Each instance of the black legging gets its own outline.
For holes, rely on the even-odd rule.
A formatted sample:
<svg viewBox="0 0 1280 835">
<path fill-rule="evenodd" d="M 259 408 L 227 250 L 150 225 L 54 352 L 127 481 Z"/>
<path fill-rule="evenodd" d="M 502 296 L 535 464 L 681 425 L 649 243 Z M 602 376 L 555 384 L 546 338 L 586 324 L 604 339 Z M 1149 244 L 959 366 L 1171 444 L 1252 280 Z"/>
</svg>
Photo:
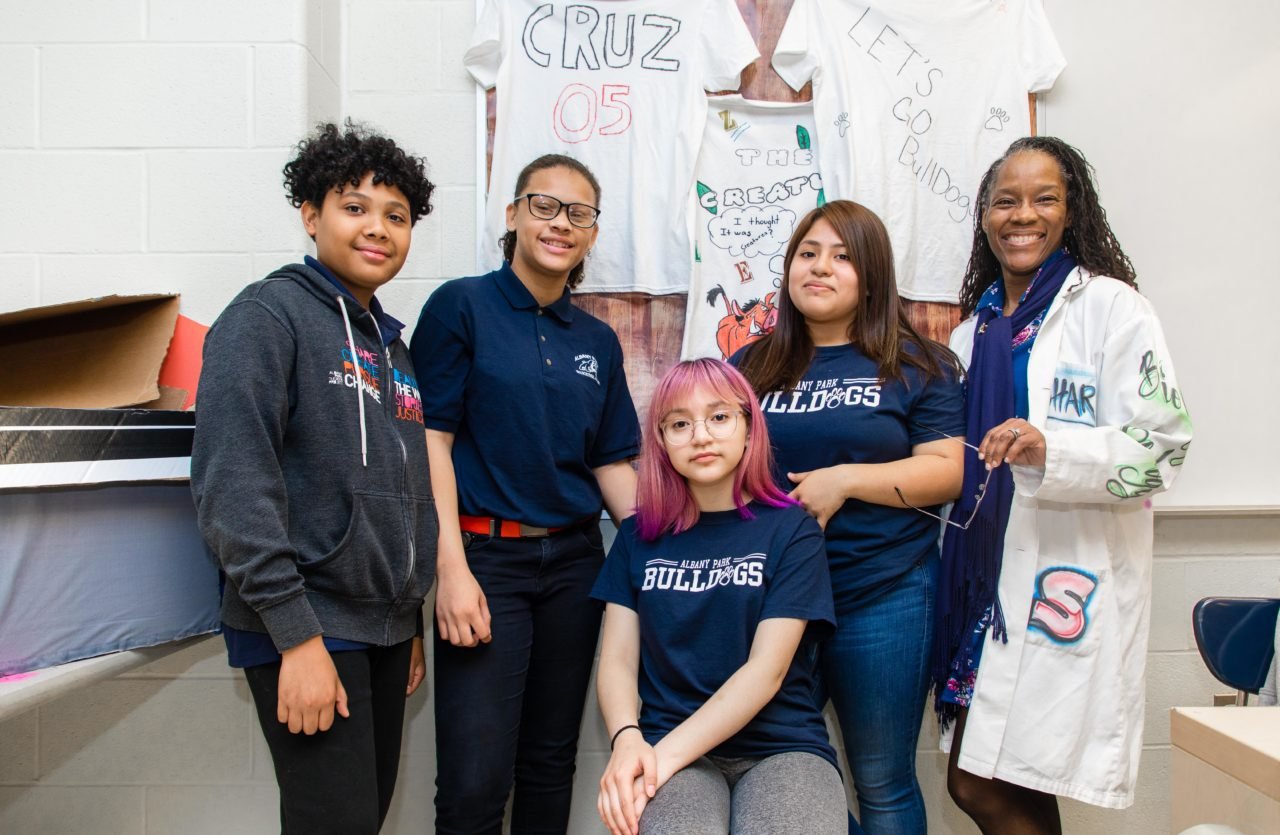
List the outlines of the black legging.
<svg viewBox="0 0 1280 835">
<path fill-rule="evenodd" d="M 348 697 L 349 719 L 336 716 L 331 729 L 314 735 L 293 734 L 277 718 L 279 662 L 245 669 L 245 674 L 273 760 L 281 798 L 281 832 L 288 834 L 376 835 L 387 814 L 397 779 L 411 650 L 411 640 L 391 646 L 331 653 L 333 662 Z"/>
<path fill-rule="evenodd" d="M 1063 835 L 1056 795 L 1019 786 L 997 779 L 983 778 L 962 770 L 958 764 L 967 716 L 967 709 L 961 709 L 958 715 L 948 765 L 948 792 L 959 808 L 972 818 L 985 835 Z"/>
</svg>

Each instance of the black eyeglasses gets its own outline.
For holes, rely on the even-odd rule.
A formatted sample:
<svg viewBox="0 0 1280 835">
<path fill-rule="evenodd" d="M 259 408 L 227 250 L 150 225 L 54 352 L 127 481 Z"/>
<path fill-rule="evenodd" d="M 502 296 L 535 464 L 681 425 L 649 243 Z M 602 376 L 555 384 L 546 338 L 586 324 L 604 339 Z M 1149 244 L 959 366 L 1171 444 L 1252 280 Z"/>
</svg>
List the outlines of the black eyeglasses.
<svg viewBox="0 0 1280 835">
<path fill-rule="evenodd" d="M 526 198 L 529 211 L 535 217 L 546 220 L 555 219 L 564 209 L 570 223 L 577 228 L 590 228 L 596 224 L 601 210 L 587 204 L 575 202 L 566 203 L 550 195 L 528 193 L 514 198 L 513 203 Z"/>
<path fill-rule="evenodd" d="M 987 488 L 994 472 L 993 468 L 987 470 L 985 480 L 977 487 L 973 498 L 974 504 L 969 517 L 963 524 L 952 521 L 910 503 L 906 499 L 901 488 L 895 486 L 894 490 L 900 500 L 905 506 L 948 525 L 963 530 L 967 530 L 975 519 L 979 508 L 986 495 Z M 912 421 L 913 425 L 948 439 L 955 440 L 963 444 L 967 448 L 977 452 L 979 448 L 946 433 L 917 422 Z"/>
</svg>

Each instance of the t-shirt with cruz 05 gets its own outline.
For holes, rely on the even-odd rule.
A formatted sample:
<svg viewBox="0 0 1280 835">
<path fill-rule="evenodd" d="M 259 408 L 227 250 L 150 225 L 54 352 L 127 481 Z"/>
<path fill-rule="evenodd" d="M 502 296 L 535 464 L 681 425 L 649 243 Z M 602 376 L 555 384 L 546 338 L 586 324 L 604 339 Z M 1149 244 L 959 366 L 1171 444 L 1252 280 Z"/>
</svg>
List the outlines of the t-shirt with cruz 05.
<svg viewBox="0 0 1280 835">
<path fill-rule="evenodd" d="M 601 184 L 601 231 L 580 289 L 585 292 L 642 292 L 662 294 L 687 292 L 693 265 L 687 202 L 707 107 L 705 92 L 737 89 L 741 71 L 759 56 L 750 32 L 734 0 L 608 0 L 604 2 L 549 3 L 542 0 L 487 0 L 463 60 L 467 71 L 485 88 L 497 86 L 496 122 L 485 228 L 478 236 L 480 264 L 488 270 L 501 262 L 498 240 L 505 230 L 505 209 L 511 200 L 518 173 L 527 162 L 545 153 L 566 153 L 590 167 Z"/>
<path fill-rule="evenodd" d="M 831 590 L 820 527 L 800 507 L 777 508 L 753 503 L 748 507 L 756 518 L 745 521 L 736 510 L 702 513 L 698 523 L 688 531 L 646 542 L 637 537 L 633 518 L 623 522 L 591 597 L 635 610 L 640 622 L 640 666 L 638 689 L 642 704 L 640 723 L 647 742 L 656 743 L 703 705 L 748 659 L 758 623 L 768 618 L 797 618 L 810 623 L 777 694 L 746 726 L 709 753 L 729 757 L 764 757 L 786 752 L 808 752 L 837 764 L 822 715 L 813 698 L 814 645 L 834 629 Z"/>
<path fill-rule="evenodd" d="M 411 343 L 427 428 L 454 433 L 453 456 L 460 514 L 489 516 L 540 526 L 567 526 L 600 513 L 603 499 L 592 469 L 637 455 L 639 447 L 638 421 L 624 375 L 622 351 L 616 335 L 606 324 L 572 305 L 568 289 L 557 301 L 542 308 L 506 264 L 486 276 L 455 279 L 438 288 L 425 304 Z"/>
<path fill-rule="evenodd" d="M 779 485 L 794 485 L 785 475 L 849 463 L 886 463 L 910 457 L 913 445 L 942 439 L 942 434 L 961 437 L 965 431 L 962 387 L 953 374 L 926 383 L 918 370 L 905 367 L 905 382 L 880 377 L 877 364 L 852 345 L 816 347 L 813 361 L 794 391 L 765 393 L 760 399 L 776 458 Z M 937 548 L 939 522 L 913 509 L 848 500 L 827 523 L 825 531 L 837 612 L 845 611 L 877 594 Z M 750 346 L 730 359 L 737 366 Z"/>
</svg>

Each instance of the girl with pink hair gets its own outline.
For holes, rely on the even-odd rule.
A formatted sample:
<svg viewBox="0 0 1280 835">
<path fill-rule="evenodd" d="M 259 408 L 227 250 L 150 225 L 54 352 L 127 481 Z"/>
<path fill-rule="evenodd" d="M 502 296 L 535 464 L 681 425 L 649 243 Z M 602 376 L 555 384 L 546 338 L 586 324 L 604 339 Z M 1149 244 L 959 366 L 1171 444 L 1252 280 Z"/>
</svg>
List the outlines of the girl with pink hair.
<svg viewBox="0 0 1280 835">
<path fill-rule="evenodd" d="M 636 516 L 624 521 L 591 596 L 607 603 L 598 675 L 599 702 L 611 740 L 612 755 L 599 786 L 598 811 L 613 835 L 641 833 L 798 833 L 824 835 L 846 832 L 845 798 L 835 756 L 813 695 L 815 644 L 834 628 L 833 603 L 822 532 L 816 522 L 773 483 L 767 430 L 754 392 L 740 373 L 722 361 L 703 359 L 678 364 L 658 383 L 643 431 Z"/>
</svg>

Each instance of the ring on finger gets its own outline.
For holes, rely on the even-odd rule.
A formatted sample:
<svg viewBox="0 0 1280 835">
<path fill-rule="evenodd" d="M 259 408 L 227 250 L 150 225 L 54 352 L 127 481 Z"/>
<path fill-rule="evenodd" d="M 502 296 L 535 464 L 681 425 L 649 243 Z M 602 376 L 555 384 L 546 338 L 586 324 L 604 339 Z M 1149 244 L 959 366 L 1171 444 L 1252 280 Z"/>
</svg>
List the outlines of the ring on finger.
<svg viewBox="0 0 1280 835">
<path fill-rule="evenodd" d="M 1009 427 L 1008 430 L 1013 436 L 1015 441 L 1019 438 L 1021 434 L 1021 430 L 1016 427 Z"/>
</svg>

